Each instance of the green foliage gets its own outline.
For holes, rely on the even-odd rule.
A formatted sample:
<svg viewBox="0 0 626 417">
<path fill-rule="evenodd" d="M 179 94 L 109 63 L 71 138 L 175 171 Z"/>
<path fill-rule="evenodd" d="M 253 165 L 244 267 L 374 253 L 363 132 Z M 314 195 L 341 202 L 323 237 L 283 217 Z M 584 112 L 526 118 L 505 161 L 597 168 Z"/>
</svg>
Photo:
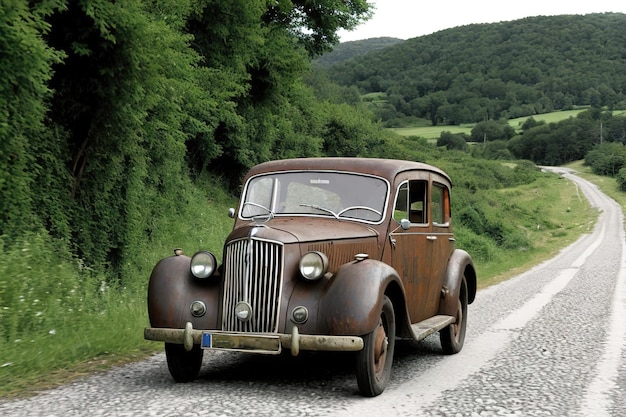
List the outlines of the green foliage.
<svg viewBox="0 0 626 417">
<path fill-rule="evenodd" d="M 405 116 L 431 119 L 433 126 L 442 123 L 452 125 L 490 120 L 507 119 L 544 113 L 559 109 L 570 109 L 575 105 L 603 106 L 611 109 L 618 108 L 625 101 L 626 93 L 623 81 L 623 40 L 626 35 L 626 15 L 617 13 L 583 15 L 541 16 L 491 24 L 475 24 L 445 30 L 405 41 L 392 46 L 344 61 L 328 69 L 331 79 L 344 86 L 358 86 L 362 93 L 385 92 L 389 98 L 388 106 L 377 113 L 383 122 Z"/>
<path fill-rule="evenodd" d="M 327 156 L 369 156 L 375 148 L 384 142 L 384 133 L 377 133 L 372 122 L 368 115 L 358 111 L 352 107 L 344 104 L 345 105 L 327 105 L 327 118 L 322 131 L 323 143 L 323 153 Z"/>
<path fill-rule="evenodd" d="M 383 49 L 390 46 L 403 42 L 403 40 L 398 38 L 384 37 L 377 38 L 372 38 L 364 40 L 353 41 L 341 43 L 333 47 L 332 51 L 325 53 L 315 59 L 312 63 L 313 67 L 324 68 L 343 62 L 354 57 L 364 55 L 371 52 Z"/>
<path fill-rule="evenodd" d="M 231 187 L 238 185 L 243 171 L 258 162 L 283 157 L 320 156 L 325 145 L 321 138 L 326 132 L 336 148 L 350 154 L 353 140 L 359 138 L 359 152 L 367 151 L 369 138 L 379 130 L 360 113 L 349 108 L 325 109 L 301 80 L 309 67 L 309 57 L 329 48 L 340 28 L 349 29 L 370 15 L 370 5 L 361 0 L 349 2 L 330 0 L 311 5 L 307 2 L 217 1 L 182 2 L 166 0 L 111 2 L 107 0 L 60 0 L 44 2 L 13 1 L 0 15 L 0 40 L 3 52 L 0 69 L 0 234 L 16 234 L 43 227 L 55 238 L 69 243 L 67 247 L 89 267 L 106 272 L 108 282 L 117 285 L 131 285 L 127 272 L 165 217 L 180 214 L 189 192 L 208 170 L 222 176 Z"/>
<path fill-rule="evenodd" d="M 626 192 L 626 168 L 622 167 L 618 172 L 616 179 L 620 190 Z"/>
<path fill-rule="evenodd" d="M 269 6 L 264 18 L 273 24 L 278 25 L 290 33 L 294 34 L 312 58 L 324 52 L 329 51 L 334 44 L 338 43 L 339 39 L 337 33 L 339 29 L 353 30 L 358 24 L 372 16 L 371 4 L 364 0 L 320 0 L 313 2 L 309 0 L 280 0 L 276 2 L 268 2 Z"/>
<path fill-rule="evenodd" d="M 43 122 L 47 109 L 46 102 L 51 92 L 47 85 L 52 73 L 51 66 L 59 61 L 61 54 L 50 49 L 39 35 L 50 30 L 43 18 L 46 11 L 43 7 L 30 10 L 24 1 L 6 1 L 0 8 L 0 89 L 0 234 L 9 234 L 14 236 L 24 230 L 37 226 L 37 220 L 32 216 L 33 196 L 30 187 L 36 179 L 37 169 L 40 169 L 33 147 L 44 132 Z"/>
<path fill-rule="evenodd" d="M 511 139 L 515 134 L 515 130 L 510 126 L 506 120 L 489 120 L 485 121 L 481 121 L 475 125 L 471 132 L 471 141 L 476 142 L 483 142 L 501 140 L 505 141 Z"/>
<path fill-rule="evenodd" d="M 232 220 L 227 217 L 227 208 L 235 203 L 234 198 L 224 191 L 226 186 L 217 178 L 201 177 L 195 185 L 189 184 L 178 212 L 155 220 L 150 238 L 137 247 L 132 264 L 125 267 L 125 280 L 132 285 L 125 287 L 109 284 L 109 277 L 101 271 L 89 267 L 80 260 L 69 256 L 66 243 L 50 237 L 43 231 L 27 234 L 16 240 L 0 237 L 0 250 L 3 254 L 0 264 L 0 358 L 0 397 L 14 390 L 23 390 L 36 383 L 50 380 L 50 375 L 62 369 L 71 369 L 75 364 L 100 358 L 105 362 L 108 354 L 136 355 L 138 351 L 151 351 L 161 346 L 143 340 L 142 330 L 148 323 L 145 301 L 146 287 L 151 269 L 159 259 L 172 254 L 173 248 L 180 247 L 189 255 L 199 250 L 210 250 L 219 257 L 224 239 L 232 227 Z"/>
<path fill-rule="evenodd" d="M 591 167 L 592 171 L 597 175 L 616 176 L 626 165 L 626 147 L 620 143 L 606 143 L 601 146 L 599 146 L 587 153 L 585 157 L 585 164 Z"/>
<path fill-rule="evenodd" d="M 467 135 L 463 134 L 454 134 L 450 132 L 445 131 L 440 134 L 439 140 L 438 138 L 436 145 L 439 146 L 445 146 L 449 150 L 455 150 L 466 151 L 468 150 L 467 139 Z"/>
<path fill-rule="evenodd" d="M 471 148 L 472 154 L 474 157 L 486 159 L 497 160 L 504 160 L 515 159 L 508 148 L 508 141 L 498 140 L 500 141 L 494 141 L 486 142 L 481 144 L 477 144 Z"/>
<path fill-rule="evenodd" d="M 619 116 L 614 116 L 609 112 L 602 112 L 598 109 L 591 109 L 580 113 L 576 118 L 570 118 L 557 123 L 541 124 L 524 131 L 521 135 L 517 136 L 510 140 L 509 147 L 512 154 L 518 158 L 528 159 L 542 165 L 559 165 L 584 158 L 587 153 L 602 140 L 601 137 L 621 139 L 626 118 Z"/>
</svg>

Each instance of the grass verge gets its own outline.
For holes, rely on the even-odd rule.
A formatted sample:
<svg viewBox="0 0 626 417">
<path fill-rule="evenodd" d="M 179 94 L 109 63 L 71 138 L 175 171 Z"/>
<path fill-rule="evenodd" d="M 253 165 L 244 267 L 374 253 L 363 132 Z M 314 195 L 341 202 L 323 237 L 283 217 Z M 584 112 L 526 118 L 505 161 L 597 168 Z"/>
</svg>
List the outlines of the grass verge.
<svg viewBox="0 0 626 417">
<path fill-rule="evenodd" d="M 513 249 L 496 248 L 487 259 L 475 260 L 479 279 L 479 288 L 484 288 L 519 274 L 555 256 L 564 248 L 574 242 L 582 235 L 591 231 L 597 219 L 598 213 L 578 191 L 577 187 L 571 182 L 556 175 L 549 175 L 533 183 L 513 188 L 498 190 L 497 204 L 494 208 L 502 218 L 507 219 L 509 223 L 515 222 L 515 228 L 531 242 L 531 246 Z"/>
</svg>

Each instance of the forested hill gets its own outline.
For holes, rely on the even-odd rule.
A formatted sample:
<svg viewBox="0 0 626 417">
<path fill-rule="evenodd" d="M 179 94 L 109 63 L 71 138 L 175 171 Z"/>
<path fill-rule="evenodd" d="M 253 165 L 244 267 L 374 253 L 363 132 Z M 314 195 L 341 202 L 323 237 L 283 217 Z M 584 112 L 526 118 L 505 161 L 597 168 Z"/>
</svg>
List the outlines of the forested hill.
<svg viewBox="0 0 626 417">
<path fill-rule="evenodd" d="M 395 45 L 403 41 L 402 39 L 390 37 L 381 37 L 362 40 L 345 42 L 336 45 L 333 50 L 324 54 L 313 61 L 313 65 L 325 67 L 337 64 L 357 56 L 361 56 L 370 52 L 386 48 L 390 46 Z"/>
<path fill-rule="evenodd" d="M 534 17 L 507 22 L 463 26 L 408 40 L 390 47 L 348 60 L 329 69 L 329 78 L 342 85 L 358 87 L 362 93 L 386 92 L 387 104 L 378 109 L 379 116 L 386 121 L 412 116 L 430 119 L 433 124 L 452 124 L 469 123 L 487 119 L 511 118 L 569 108 L 576 105 L 606 106 L 610 108 L 626 108 L 626 14 L 607 13 L 601 14 Z"/>
</svg>

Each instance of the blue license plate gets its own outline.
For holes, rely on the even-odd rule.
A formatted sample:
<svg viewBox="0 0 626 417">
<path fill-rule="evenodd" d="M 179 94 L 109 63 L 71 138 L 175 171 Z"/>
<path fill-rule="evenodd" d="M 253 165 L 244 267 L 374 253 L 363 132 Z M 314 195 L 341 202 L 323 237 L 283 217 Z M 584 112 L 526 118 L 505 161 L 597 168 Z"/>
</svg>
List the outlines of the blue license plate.
<svg viewBox="0 0 626 417">
<path fill-rule="evenodd" d="M 213 334 L 204 332 L 202 335 L 201 348 L 204 349 L 208 349 L 212 348 L 212 335 Z"/>
</svg>

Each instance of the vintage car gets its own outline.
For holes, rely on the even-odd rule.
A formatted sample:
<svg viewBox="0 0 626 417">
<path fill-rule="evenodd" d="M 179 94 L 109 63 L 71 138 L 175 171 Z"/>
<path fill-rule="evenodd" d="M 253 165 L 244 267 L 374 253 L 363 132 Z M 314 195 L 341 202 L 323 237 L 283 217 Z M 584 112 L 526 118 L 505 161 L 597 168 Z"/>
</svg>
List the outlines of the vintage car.
<svg viewBox="0 0 626 417">
<path fill-rule="evenodd" d="M 474 300 L 476 292 L 476 272 L 469 253 L 455 248 L 451 221 L 450 178 L 440 169 L 423 163 L 395 160 L 360 158 L 312 158 L 274 161 L 255 166 L 246 175 L 239 207 L 229 212 L 234 219 L 234 227 L 224 244 L 221 266 L 213 253 L 201 251 L 188 258 L 179 250 L 156 265 L 150 277 L 148 296 L 150 327 L 143 332 L 146 339 L 164 342 L 168 368 L 174 380 L 184 382 L 197 378 L 205 349 L 217 349 L 274 354 L 287 351 L 296 356 L 301 351 L 354 351 L 357 383 L 362 396 L 375 396 L 383 392 L 390 378 L 396 338 L 419 340 L 439 331 L 443 353 L 454 354 L 461 350 L 465 338 L 468 304 Z"/>
</svg>

